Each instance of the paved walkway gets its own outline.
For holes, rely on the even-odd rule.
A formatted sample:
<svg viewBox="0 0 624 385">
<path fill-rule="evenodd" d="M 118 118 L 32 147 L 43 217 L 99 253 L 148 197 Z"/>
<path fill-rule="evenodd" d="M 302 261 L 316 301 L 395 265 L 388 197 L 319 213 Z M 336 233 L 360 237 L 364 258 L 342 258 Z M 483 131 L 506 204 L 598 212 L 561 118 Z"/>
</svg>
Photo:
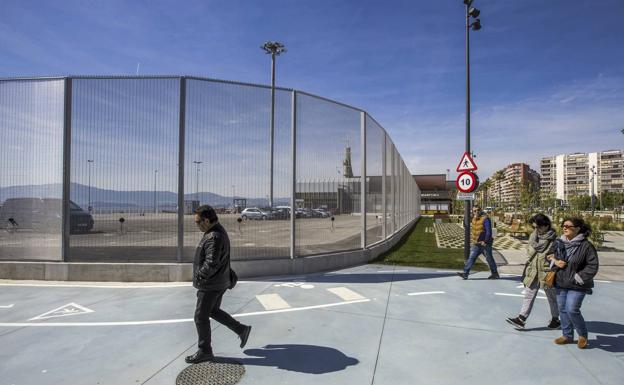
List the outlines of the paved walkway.
<svg viewBox="0 0 624 385">
<path fill-rule="evenodd" d="M 517 313 L 521 304 L 522 288 L 515 276 L 493 281 L 486 279 L 487 273 L 477 273 L 465 282 L 452 272 L 427 269 L 367 265 L 335 272 L 294 277 L 266 278 L 241 282 L 224 297 L 224 308 L 253 328 L 247 347 L 239 350 L 236 336 L 220 325 L 213 324 L 215 354 L 243 363 L 246 372 L 240 384 L 386 384 L 390 385 L 435 384 L 624 384 L 624 308 L 618 305 L 624 295 L 624 283 L 599 281 L 594 294 L 586 299 L 583 309 L 589 328 L 589 349 L 579 350 L 575 345 L 557 346 L 552 341 L 560 333 L 544 328 L 549 318 L 546 301 L 540 295 L 525 331 L 514 330 L 503 319 Z M 187 284 L 95 284 L 23 282 L 0 282 L 0 384 L 73 384 L 174 384 L 177 376 L 188 366 L 182 359 L 195 350 L 196 334 L 192 319 L 196 292 Z"/>
<path fill-rule="evenodd" d="M 443 248 L 453 248 L 462 249 L 464 246 L 464 228 L 455 223 L 440 223 L 438 224 L 434 224 L 434 228 L 438 247 Z M 508 235 L 503 235 L 495 237 L 493 247 L 497 249 L 509 249 L 520 250 L 524 249 L 525 243 Z"/>
</svg>

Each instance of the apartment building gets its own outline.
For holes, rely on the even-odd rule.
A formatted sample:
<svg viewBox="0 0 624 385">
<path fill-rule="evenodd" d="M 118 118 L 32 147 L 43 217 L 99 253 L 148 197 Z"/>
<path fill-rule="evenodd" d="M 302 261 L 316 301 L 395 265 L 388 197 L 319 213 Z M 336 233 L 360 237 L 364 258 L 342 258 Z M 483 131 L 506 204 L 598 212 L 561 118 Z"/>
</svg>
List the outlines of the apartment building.
<svg viewBox="0 0 624 385">
<path fill-rule="evenodd" d="M 540 185 L 540 176 L 538 172 L 532 169 L 526 163 L 515 163 L 509 165 L 503 169 L 495 172 L 493 176 L 489 178 L 490 182 L 490 186 L 486 190 L 482 190 L 482 194 L 481 199 L 489 204 L 493 204 L 495 202 L 500 205 L 506 206 L 515 205 L 520 201 L 521 189 L 525 186 L 534 191 L 539 191 Z"/>
<path fill-rule="evenodd" d="M 622 192 L 624 188 L 624 152 L 620 150 L 611 150 L 602 152 L 563 154 L 542 158 L 540 162 L 541 180 L 541 190 L 546 194 L 554 194 L 557 199 L 568 201 L 570 197 L 581 195 L 599 195 L 603 192 Z"/>
</svg>

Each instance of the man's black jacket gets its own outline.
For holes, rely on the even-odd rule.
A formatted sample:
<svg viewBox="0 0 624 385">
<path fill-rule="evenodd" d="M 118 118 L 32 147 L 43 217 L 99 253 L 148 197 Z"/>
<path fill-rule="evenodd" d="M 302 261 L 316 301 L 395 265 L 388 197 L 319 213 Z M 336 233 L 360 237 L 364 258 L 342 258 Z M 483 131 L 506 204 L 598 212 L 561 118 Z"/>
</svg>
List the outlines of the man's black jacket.
<svg viewBox="0 0 624 385">
<path fill-rule="evenodd" d="M 221 224 L 217 223 L 204 234 L 196 250 L 194 259 L 193 272 L 193 286 L 199 290 L 214 291 L 227 289 L 230 285 L 230 242 L 226 231 Z"/>
</svg>

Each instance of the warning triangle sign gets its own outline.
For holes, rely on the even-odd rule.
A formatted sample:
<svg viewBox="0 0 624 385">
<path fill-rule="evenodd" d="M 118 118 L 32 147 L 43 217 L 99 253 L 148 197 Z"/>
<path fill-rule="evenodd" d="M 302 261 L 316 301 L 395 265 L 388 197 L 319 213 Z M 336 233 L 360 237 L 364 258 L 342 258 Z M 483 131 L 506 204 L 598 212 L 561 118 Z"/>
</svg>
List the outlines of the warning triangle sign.
<svg viewBox="0 0 624 385">
<path fill-rule="evenodd" d="M 459 172 L 468 171 L 472 171 L 477 170 L 477 168 L 476 164 L 470 155 L 469 152 L 465 152 L 462 157 L 458 166 L 457 167 L 456 171 Z"/>
<path fill-rule="evenodd" d="M 95 311 L 74 303 L 70 303 L 30 319 L 27 321 L 39 320 L 60 317 L 82 314 L 92 313 Z"/>
</svg>

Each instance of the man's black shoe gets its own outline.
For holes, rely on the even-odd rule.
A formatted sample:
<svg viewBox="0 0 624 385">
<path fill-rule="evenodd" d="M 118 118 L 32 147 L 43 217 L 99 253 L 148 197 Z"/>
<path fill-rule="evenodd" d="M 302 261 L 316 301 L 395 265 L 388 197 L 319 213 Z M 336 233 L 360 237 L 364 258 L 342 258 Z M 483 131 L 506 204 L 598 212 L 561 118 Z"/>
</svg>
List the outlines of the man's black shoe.
<svg viewBox="0 0 624 385">
<path fill-rule="evenodd" d="M 191 364 L 195 364 L 214 360 L 215 356 L 211 353 L 205 353 L 198 350 L 195 354 L 185 357 L 185 362 Z"/>
<path fill-rule="evenodd" d="M 492 274 L 487 278 L 490 279 L 500 279 L 500 277 L 498 273 L 494 273 Z"/>
<path fill-rule="evenodd" d="M 246 344 L 252 327 L 248 325 L 246 327 L 245 325 L 243 331 L 239 334 L 239 338 L 241 339 L 240 347 L 243 348 Z"/>
<path fill-rule="evenodd" d="M 556 329 L 560 328 L 561 325 L 559 319 L 557 318 L 552 318 L 550 322 L 547 326 L 550 329 Z"/>
<path fill-rule="evenodd" d="M 467 274 L 463 272 L 457 272 L 456 274 L 463 279 L 466 280 L 468 279 L 468 274 Z"/>
</svg>

